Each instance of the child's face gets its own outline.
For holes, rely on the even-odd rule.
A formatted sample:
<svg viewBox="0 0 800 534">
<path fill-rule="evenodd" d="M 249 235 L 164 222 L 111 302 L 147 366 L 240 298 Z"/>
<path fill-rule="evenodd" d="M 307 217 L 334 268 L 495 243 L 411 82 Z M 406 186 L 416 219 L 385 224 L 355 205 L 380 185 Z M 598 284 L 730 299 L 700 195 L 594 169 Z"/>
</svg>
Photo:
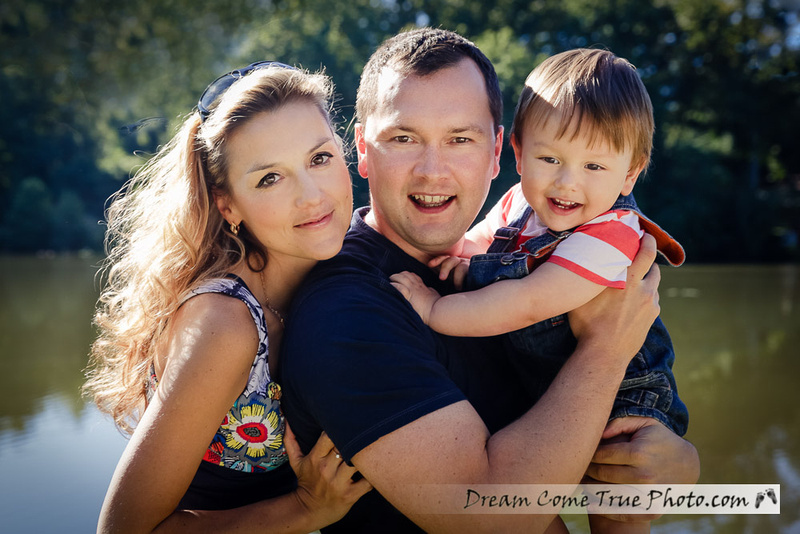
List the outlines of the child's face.
<svg viewBox="0 0 800 534">
<path fill-rule="evenodd" d="M 628 195 L 632 190 L 643 166 L 632 167 L 633 153 L 631 147 L 620 153 L 601 137 L 590 145 L 586 129 L 572 140 L 572 126 L 561 138 L 557 138 L 558 120 L 549 120 L 543 125 L 525 125 L 521 145 L 514 135 L 512 141 L 524 196 L 544 224 L 554 231 L 568 230 L 585 223 L 609 210 L 620 194 Z"/>
</svg>

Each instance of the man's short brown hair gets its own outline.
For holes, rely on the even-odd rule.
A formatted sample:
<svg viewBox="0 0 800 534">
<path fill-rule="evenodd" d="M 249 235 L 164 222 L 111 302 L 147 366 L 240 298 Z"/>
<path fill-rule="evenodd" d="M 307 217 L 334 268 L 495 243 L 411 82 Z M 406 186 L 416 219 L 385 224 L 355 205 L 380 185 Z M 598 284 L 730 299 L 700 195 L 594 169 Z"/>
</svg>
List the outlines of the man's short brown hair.
<svg viewBox="0 0 800 534">
<path fill-rule="evenodd" d="M 485 55 L 470 41 L 452 31 L 430 28 L 421 28 L 401 33 L 385 41 L 372 55 L 364 68 L 358 90 L 356 102 L 356 115 L 358 122 L 365 124 L 368 117 L 376 111 L 378 104 L 378 81 L 381 73 L 386 66 L 404 75 L 424 76 L 455 65 L 466 58 L 473 60 L 483 75 L 487 93 L 490 111 L 495 123 L 495 133 L 501 128 L 503 109 L 502 96 L 494 67 Z"/>
</svg>

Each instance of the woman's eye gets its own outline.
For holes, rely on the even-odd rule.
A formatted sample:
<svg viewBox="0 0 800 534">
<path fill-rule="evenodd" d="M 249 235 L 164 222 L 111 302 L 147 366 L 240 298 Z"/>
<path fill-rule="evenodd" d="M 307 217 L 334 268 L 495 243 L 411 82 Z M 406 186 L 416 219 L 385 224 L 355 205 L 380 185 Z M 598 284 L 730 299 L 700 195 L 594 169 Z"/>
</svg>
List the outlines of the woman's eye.
<svg viewBox="0 0 800 534">
<path fill-rule="evenodd" d="M 263 187 L 270 186 L 274 184 L 280 180 L 280 175 L 276 173 L 268 173 L 258 182 L 258 187 Z"/>
<path fill-rule="evenodd" d="M 314 155 L 310 163 L 314 166 L 322 165 L 328 162 L 333 156 L 332 154 L 325 152 L 326 153 L 321 153 Z"/>
</svg>

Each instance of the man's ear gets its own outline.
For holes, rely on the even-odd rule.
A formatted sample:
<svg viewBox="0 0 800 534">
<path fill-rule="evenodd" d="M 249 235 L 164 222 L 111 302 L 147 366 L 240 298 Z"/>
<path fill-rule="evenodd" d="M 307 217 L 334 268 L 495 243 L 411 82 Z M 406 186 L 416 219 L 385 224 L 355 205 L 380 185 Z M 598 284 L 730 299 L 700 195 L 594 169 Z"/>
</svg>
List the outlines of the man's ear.
<svg viewBox="0 0 800 534">
<path fill-rule="evenodd" d="M 495 140 L 494 153 L 494 165 L 492 179 L 494 179 L 498 176 L 500 169 L 500 159 L 502 150 L 503 140 L 504 128 L 501 124 L 498 129 Z"/>
<path fill-rule="evenodd" d="M 632 192 L 637 181 L 640 175 L 644 170 L 646 163 L 643 161 L 637 164 L 636 164 L 631 167 L 626 175 L 621 192 L 622 195 L 628 195 Z"/>
<path fill-rule="evenodd" d="M 364 135 L 364 125 L 361 123 L 356 123 L 354 128 L 356 151 L 357 149 L 357 168 L 359 173 L 362 178 L 368 178 L 366 147 L 366 141 Z"/>
<path fill-rule="evenodd" d="M 510 142 L 515 156 L 516 164 L 516 170 L 519 175 L 522 175 L 521 166 L 522 168 L 522 154 L 521 145 L 515 133 L 512 133 L 510 137 Z"/>
</svg>

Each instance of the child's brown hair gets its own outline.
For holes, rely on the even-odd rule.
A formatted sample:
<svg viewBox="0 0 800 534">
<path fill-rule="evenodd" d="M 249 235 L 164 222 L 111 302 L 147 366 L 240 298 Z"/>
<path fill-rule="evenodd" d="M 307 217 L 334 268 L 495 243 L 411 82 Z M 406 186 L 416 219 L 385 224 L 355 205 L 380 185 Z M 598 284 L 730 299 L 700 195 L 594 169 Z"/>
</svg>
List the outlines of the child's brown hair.
<svg viewBox="0 0 800 534">
<path fill-rule="evenodd" d="M 606 50 L 594 49 L 576 49 L 552 56 L 536 67 L 527 78 L 516 108 L 511 131 L 518 143 L 522 142 L 525 125 L 542 125 L 552 118 L 560 121 L 558 136 L 569 135 L 574 138 L 587 127 L 591 143 L 599 138 L 605 140 L 616 150 L 633 149 L 633 166 L 641 165 L 646 169 L 651 157 L 654 125 L 652 104 L 646 89 L 632 64 Z"/>
</svg>

